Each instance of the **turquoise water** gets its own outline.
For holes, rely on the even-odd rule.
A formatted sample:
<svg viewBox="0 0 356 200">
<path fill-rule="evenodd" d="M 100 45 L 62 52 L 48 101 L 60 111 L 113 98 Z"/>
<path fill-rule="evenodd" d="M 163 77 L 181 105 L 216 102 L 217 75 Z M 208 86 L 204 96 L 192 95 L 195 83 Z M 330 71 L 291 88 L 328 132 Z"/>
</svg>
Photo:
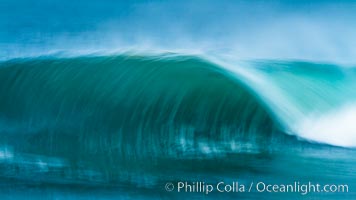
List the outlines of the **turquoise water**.
<svg viewBox="0 0 356 200">
<path fill-rule="evenodd" d="M 103 56 L 92 55 L 72 57 L 48 56 L 7 60 L 0 63 L 0 197 L 6 199 L 27 198 L 40 199 L 171 199 L 177 198 L 276 199 L 295 198 L 318 199 L 356 199 L 356 163 L 354 113 L 356 70 L 336 65 L 295 61 L 263 61 L 219 62 L 200 57 L 173 54 L 143 55 L 120 54 Z M 249 192 L 220 193 L 216 191 L 209 194 L 176 191 L 180 181 L 214 184 L 223 181 L 227 183 L 237 181 L 242 184 L 264 182 L 272 184 L 312 183 L 327 184 L 348 184 L 348 192 L 312 192 L 303 195 L 299 192 L 276 193 L 258 192 L 255 187 Z M 173 183 L 175 188 L 172 192 L 166 191 L 165 183 Z"/>
<path fill-rule="evenodd" d="M 356 199 L 356 47 L 356 0 L 297 0 L 262 1 L 258 0 L 178 0 L 75 0 L 0 0 L 0 199 L 226 199 Z"/>
</svg>

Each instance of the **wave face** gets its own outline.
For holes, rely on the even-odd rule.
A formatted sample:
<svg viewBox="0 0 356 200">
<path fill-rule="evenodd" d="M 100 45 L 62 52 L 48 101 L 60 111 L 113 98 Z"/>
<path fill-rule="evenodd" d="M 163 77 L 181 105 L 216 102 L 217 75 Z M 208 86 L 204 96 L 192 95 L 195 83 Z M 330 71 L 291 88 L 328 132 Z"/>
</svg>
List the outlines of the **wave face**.
<svg viewBox="0 0 356 200">
<path fill-rule="evenodd" d="M 112 166 L 121 166 L 122 160 L 143 160 L 148 157 L 169 157 L 173 156 L 184 157 L 198 155 L 210 156 L 222 152 L 247 152 L 264 150 L 273 147 L 273 143 L 282 143 L 286 136 L 278 133 L 276 124 L 266 110 L 248 89 L 225 70 L 203 60 L 191 57 L 179 57 L 166 55 L 159 57 L 117 56 L 66 58 L 47 58 L 14 60 L 3 63 L 0 72 L 0 89 L 1 97 L 0 104 L 1 134 L 3 146 L 11 146 L 13 152 L 64 158 L 72 162 L 69 166 L 76 166 L 83 162 L 96 169 L 102 167 L 91 161 L 92 157 L 103 159 L 100 163 L 108 163 Z M 118 169 L 108 169 L 110 174 Z"/>
<path fill-rule="evenodd" d="M 308 142 L 306 140 L 344 146 L 354 146 L 356 142 L 352 121 L 355 117 L 354 109 L 347 109 L 356 96 L 352 85 L 356 79 L 356 71 L 351 68 L 347 69 L 336 66 L 297 62 L 256 61 L 243 63 L 244 67 L 231 68 L 227 65 L 218 65 L 198 57 L 173 55 L 168 54 L 153 56 L 121 55 L 115 56 L 86 56 L 70 58 L 48 57 L 9 60 L 0 64 L 0 172 L 1 178 L 31 181 L 35 177 L 40 181 L 55 183 L 74 183 L 118 184 L 123 181 L 131 182 L 146 180 L 157 175 L 165 177 L 159 169 L 168 165 L 178 170 L 199 166 L 192 163 L 195 158 L 205 165 L 198 168 L 209 173 L 209 168 L 216 167 L 216 159 L 220 160 L 220 166 L 234 166 L 240 169 L 240 173 L 251 170 L 266 161 L 251 161 L 251 156 L 287 152 L 296 156 L 311 149 L 323 152 L 325 157 L 331 148 L 334 152 L 339 148 Z M 356 172 L 352 168 L 354 161 L 350 158 L 350 163 L 340 167 L 348 171 L 348 177 L 355 177 Z M 183 170 L 177 177 L 191 176 L 192 171 Z M 292 158 L 292 162 L 298 169 L 298 164 Z M 352 149 L 343 151 L 355 153 Z M 245 162 L 233 162 L 237 159 Z M 324 170 L 330 170 L 326 164 Z M 311 169 L 310 176 L 314 173 Z"/>
</svg>

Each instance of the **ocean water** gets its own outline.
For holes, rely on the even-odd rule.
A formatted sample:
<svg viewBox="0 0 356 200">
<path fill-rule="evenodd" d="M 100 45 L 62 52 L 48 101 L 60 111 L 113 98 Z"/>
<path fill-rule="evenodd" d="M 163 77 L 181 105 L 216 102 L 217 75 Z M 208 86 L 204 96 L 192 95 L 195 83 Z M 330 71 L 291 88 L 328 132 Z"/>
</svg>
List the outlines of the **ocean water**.
<svg viewBox="0 0 356 200">
<path fill-rule="evenodd" d="M 356 199 L 356 25 L 356 0 L 303 1 L 281 0 L 276 1 L 212 0 L 181 1 L 137 0 L 124 1 L 104 0 L 36 0 L 0 0 L 0 199 L 209 199 L 351 199 Z"/>
<path fill-rule="evenodd" d="M 356 80 L 355 68 L 345 68 L 335 65 L 290 61 L 247 61 L 238 63 L 235 68 L 225 67 L 201 57 L 172 54 L 148 55 L 123 55 L 66 57 L 51 56 L 8 60 L 1 63 L 0 72 L 0 118 L 1 130 L 0 156 L 1 198 L 31 198 L 80 199 L 109 199 L 122 198 L 126 199 L 217 198 L 251 198 L 278 199 L 282 198 L 351 199 L 355 197 L 356 160 L 354 147 L 356 143 L 353 126 L 345 119 L 334 119 L 336 113 L 342 117 L 355 119 L 351 103 L 356 96 L 353 84 Z M 223 182 L 227 184 L 237 182 L 248 185 L 252 183 L 281 184 L 348 184 L 348 192 L 259 192 L 255 185 L 251 192 L 220 192 L 216 190 L 208 194 L 201 192 L 177 191 L 178 182 L 213 184 Z M 165 190 L 166 183 L 173 183 L 176 189 L 171 192 Z"/>
</svg>

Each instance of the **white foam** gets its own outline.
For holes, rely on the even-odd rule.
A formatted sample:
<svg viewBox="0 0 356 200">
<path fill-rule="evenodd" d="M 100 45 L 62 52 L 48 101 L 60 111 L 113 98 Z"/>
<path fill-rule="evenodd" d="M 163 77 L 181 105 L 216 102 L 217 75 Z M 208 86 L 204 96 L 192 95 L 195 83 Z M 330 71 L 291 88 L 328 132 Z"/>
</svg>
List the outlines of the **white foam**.
<svg viewBox="0 0 356 200">
<path fill-rule="evenodd" d="M 308 117 L 298 124 L 296 128 L 298 135 L 304 138 L 319 142 L 325 143 L 338 146 L 349 147 L 356 147 L 356 105 L 345 105 L 338 109 L 318 116 L 314 116 Z"/>
<path fill-rule="evenodd" d="M 352 88 L 343 89 L 341 86 L 339 91 L 344 95 L 338 103 L 343 106 L 337 106 L 324 94 L 335 95 L 334 87 L 330 92 L 325 92 L 331 89 L 329 84 L 322 88 L 318 87 L 314 90 L 318 92 L 315 101 L 307 103 L 314 104 L 314 109 L 307 109 L 294 97 L 290 95 L 291 90 L 282 89 L 281 84 L 273 82 L 271 78 L 262 72 L 254 69 L 253 67 L 249 67 L 248 63 L 243 63 L 242 67 L 236 67 L 242 65 L 231 60 L 223 61 L 209 59 L 223 67 L 226 69 L 238 75 L 239 79 L 247 83 L 250 88 L 264 101 L 271 112 L 283 127 L 286 133 L 295 135 L 306 140 L 338 146 L 345 147 L 356 147 L 356 103 L 351 97 L 353 96 Z M 300 83 L 299 87 L 310 87 Z M 315 82 L 317 87 L 321 82 Z M 352 91 L 349 93 L 345 94 L 344 91 Z M 340 102 L 349 102 L 344 104 Z"/>
</svg>

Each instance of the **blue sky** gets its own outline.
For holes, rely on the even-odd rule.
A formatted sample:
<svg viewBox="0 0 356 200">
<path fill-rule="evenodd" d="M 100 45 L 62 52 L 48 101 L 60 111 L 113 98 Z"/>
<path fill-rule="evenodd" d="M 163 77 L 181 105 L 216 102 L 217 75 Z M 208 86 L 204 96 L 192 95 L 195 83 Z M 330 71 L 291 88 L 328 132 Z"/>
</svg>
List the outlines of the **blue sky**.
<svg viewBox="0 0 356 200">
<path fill-rule="evenodd" d="M 355 62 L 356 48 L 356 1 L 220 1 L 147 1 L 139 1 L 61 0 L 42 0 L 32 1 L 0 0 L 0 57 L 11 57 L 42 54 L 59 51 L 66 51 L 70 52 L 83 51 L 93 52 L 98 51 L 152 50 L 194 52 L 217 52 L 221 54 L 228 53 L 240 58 L 297 59 L 316 60 L 336 62 Z"/>
</svg>

